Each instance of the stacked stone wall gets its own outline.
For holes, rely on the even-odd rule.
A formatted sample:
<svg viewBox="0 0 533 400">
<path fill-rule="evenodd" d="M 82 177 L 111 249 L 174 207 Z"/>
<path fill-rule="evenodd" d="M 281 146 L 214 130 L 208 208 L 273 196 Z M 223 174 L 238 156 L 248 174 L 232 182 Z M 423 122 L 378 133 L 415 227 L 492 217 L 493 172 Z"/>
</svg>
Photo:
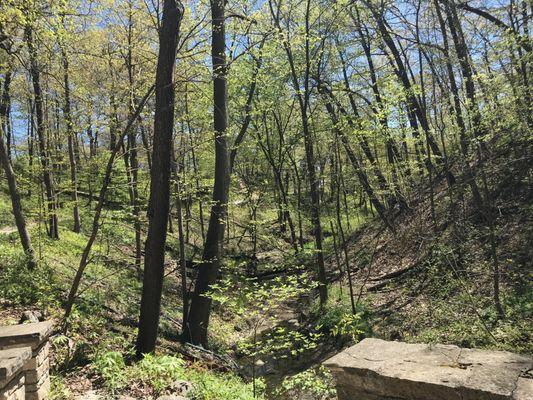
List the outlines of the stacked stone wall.
<svg viewBox="0 0 533 400">
<path fill-rule="evenodd" d="M 22 364 L 19 372 L 17 376 L 19 380 L 13 383 L 13 387 L 8 389 L 7 385 L 0 390 L 0 400 L 47 400 L 50 389 L 50 347 L 49 338 L 53 330 L 53 324 L 49 321 L 36 323 L 7 326 L 0 326 L 0 350 L 15 352 L 25 349 L 29 350 L 29 354 Z M 21 389 L 21 381 L 24 389 L 24 396 L 20 397 Z M 12 396 L 11 392 L 16 393 L 17 398 Z M 0 355 L 0 363 L 4 357 Z"/>
<path fill-rule="evenodd" d="M 0 400 L 25 400 L 25 376 L 24 365 L 30 358 L 32 353 L 30 347 L 23 347 L 25 348 L 20 348 L 4 350 L 0 350 Z"/>
</svg>

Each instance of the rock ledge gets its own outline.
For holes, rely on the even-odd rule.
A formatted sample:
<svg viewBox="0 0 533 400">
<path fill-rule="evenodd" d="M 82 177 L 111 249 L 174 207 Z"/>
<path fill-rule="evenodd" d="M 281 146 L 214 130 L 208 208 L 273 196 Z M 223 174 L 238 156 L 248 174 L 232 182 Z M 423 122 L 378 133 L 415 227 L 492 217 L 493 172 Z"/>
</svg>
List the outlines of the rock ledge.
<svg viewBox="0 0 533 400">
<path fill-rule="evenodd" d="M 323 364 L 331 370 L 336 381 L 339 400 L 355 399 L 362 400 L 533 400 L 533 380 L 529 372 L 532 368 L 532 358 L 508 352 L 465 349 L 450 345 L 409 344 L 368 338 L 329 359 Z"/>
</svg>

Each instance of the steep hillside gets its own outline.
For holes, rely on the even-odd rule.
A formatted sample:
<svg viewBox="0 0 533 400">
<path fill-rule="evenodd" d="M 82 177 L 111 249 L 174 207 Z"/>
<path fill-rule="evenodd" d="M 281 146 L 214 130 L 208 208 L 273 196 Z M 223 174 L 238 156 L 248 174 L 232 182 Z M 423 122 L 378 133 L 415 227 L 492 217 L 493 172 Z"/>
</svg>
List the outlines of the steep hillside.
<svg viewBox="0 0 533 400">
<path fill-rule="evenodd" d="M 486 159 L 484 167 L 491 172 L 490 193 L 490 213 L 493 225 L 488 224 L 473 202 L 465 177 L 460 174 L 460 168 L 453 168 L 459 178 L 457 184 L 449 188 L 443 179 L 435 191 L 435 214 L 432 218 L 429 190 L 424 186 L 418 191 L 413 208 L 398 215 L 395 221 L 396 232 L 392 233 L 374 222 L 355 234 L 349 245 L 349 259 L 354 268 L 353 279 L 357 296 L 374 311 L 374 333 L 378 336 L 394 340 L 449 343 L 470 347 L 491 347 L 531 353 L 533 291 L 531 279 L 533 261 L 533 197 L 531 151 L 531 141 L 525 137 L 513 142 L 502 141 L 495 143 Z M 500 295 L 505 314 L 503 321 L 498 319 L 494 304 L 494 261 L 491 243 L 491 229 L 493 229 L 500 280 Z M 479 174 L 479 164 L 473 164 Z"/>
</svg>

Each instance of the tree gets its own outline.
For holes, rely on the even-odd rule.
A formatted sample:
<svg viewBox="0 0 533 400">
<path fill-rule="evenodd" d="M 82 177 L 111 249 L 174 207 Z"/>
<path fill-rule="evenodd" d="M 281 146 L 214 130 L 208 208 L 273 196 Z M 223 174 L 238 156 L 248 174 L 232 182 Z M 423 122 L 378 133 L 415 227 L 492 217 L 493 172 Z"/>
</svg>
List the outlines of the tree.
<svg viewBox="0 0 533 400">
<path fill-rule="evenodd" d="M 70 82 L 69 73 L 69 61 L 67 52 L 62 41 L 62 34 L 63 30 L 60 28 L 58 35 L 58 44 L 60 49 L 63 72 L 64 100 L 63 111 L 66 125 L 66 129 L 70 169 L 70 173 L 73 207 L 73 218 L 74 222 L 73 231 L 79 233 L 81 229 L 81 225 L 79 212 L 78 193 L 77 164 L 74 149 L 76 140 L 73 125 L 73 119 L 71 109 Z M 62 16 L 62 21 L 64 25 L 64 17 Z"/>
<path fill-rule="evenodd" d="M 33 87 L 38 143 L 43 182 L 45 187 L 49 222 L 48 227 L 48 235 L 54 239 L 59 239 L 58 217 L 56 211 L 57 202 L 52 176 L 52 171 L 49 158 L 47 141 L 47 136 L 43 104 L 44 100 L 41 85 L 41 68 L 37 59 L 37 52 L 34 42 L 34 30 L 32 25 L 33 21 L 30 19 L 26 22 L 25 31 L 25 39 L 29 54 L 30 64 L 30 71 Z"/>
<path fill-rule="evenodd" d="M 213 69 L 213 123 L 215 135 L 215 177 L 209 223 L 205 241 L 202 262 L 199 268 L 189 314 L 189 320 L 185 322 L 183 336 L 185 341 L 195 344 L 207 345 L 207 333 L 211 308 L 211 299 L 206 295 L 211 285 L 217 280 L 221 259 L 230 180 L 230 168 L 227 141 L 227 93 L 226 80 L 227 70 L 225 48 L 225 0 L 211 0 L 212 30 L 212 39 L 211 54 Z"/>
<path fill-rule="evenodd" d="M 279 33 L 283 37 L 282 41 L 290 68 L 291 81 L 299 104 L 304 140 L 307 172 L 311 201 L 312 205 L 311 210 L 311 218 L 313 226 L 313 234 L 315 241 L 315 247 L 317 263 L 317 274 L 319 285 L 319 290 L 320 302 L 323 306 L 327 300 L 327 285 L 322 241 L 323 241 L 322 227 L 320 217 L 320 206 L 319 183 L 316 172 L 316 163 L 314 151 L 314 142 L 309 122 L 309 114 L 308 116 L 311 94 L 311 70 L 312 66 L 310 37 L 311 31 L 310 13 L 311 11 L 311 1 L 307 0 L 305 4 L 305 10 L 304 17 L 305 21 L 304 52 L 304 62 L 303 83 L 300 82 L 300 76 L 296 68 L 294 54 L 288 37 L 286 38 L 280 24 L 281 0 L 276 5 L 276 9 L 274 9 L 273 1 L 269 0 L 269 7 L 275 26 Z"/>
<path fill-rule="evenodd" d="M 3 122 L 7 116 L 4 110 L 8 110 L 3 101 L 8 98 L 9 85 L 4 83 L 2 101 L 0 104 L 0 164 L 1 164 L 7 179 L 13 212 L 22 247 L 28 259 L 28 265 L 32 270 L 36 265 L 35 254 L 27 227 L 26 220 L 22 206 L 20 191 L 19 191 L 15 172 L 12 167 L 7 146 L 4 139 L 5 134 L 3 128 L 5 126 Z M 11 75 L 10 71 L 5 75 Z"/>
<path fill-rule="evenodd" d="M 172 137 L 174 122 L 174 93 L 173 78 L 179 34 L 179 30 L 184 11 L 181 3 L 174 0 L 164 0 L 163 11 L 159 39 L 159 50 L 155 84 L 156 98 L 154 121 L 154 137 L 149 204 L 148 209 L 149 224 L 147 238 L 145 246 L 145 260 L 143 284 L 139 321 L 139 331 L 136 344 L 136 354 L 139 359 L 143 355 L 154 351 L 157 337 L 164 270 L 165 248 L 170 198 L 170 180 L 172 156 Z"/>
</svg>

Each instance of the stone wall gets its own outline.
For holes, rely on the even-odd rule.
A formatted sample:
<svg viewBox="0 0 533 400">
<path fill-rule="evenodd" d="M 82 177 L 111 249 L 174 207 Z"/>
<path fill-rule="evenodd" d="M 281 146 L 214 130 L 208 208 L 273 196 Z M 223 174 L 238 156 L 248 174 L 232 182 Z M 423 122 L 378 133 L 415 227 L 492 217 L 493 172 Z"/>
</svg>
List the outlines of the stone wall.
<svg viewBox="0 0 533 400">
<path fill-rule="evenodd" d="M 11 393 L 11 389 L 7 389 L 7 382 L 5 387 L 0 386 L 0 400 L 42 400 L 47 398 L 50 390 L 49 359 L 49 353 L 50 345 L 48 340 L 53 330 L 53 323 L 49 321 L 36 323 L 6 326 L 0 326 L 0 354 L 0 363 L 9 364 L 8 352 L 11 354 L 17 354 L 26 351 L 29 355 L 23 362 L 20 367 L 20 373 L 13 372 L 10 376 L 14 379 L 21 377 L 15 384 L 19 394 L 21 381 L 24 386 L 24 397 L 6 397 Z M 2 377 L 0 368 L 0 380 Z"/>
<path fill-rule="evenodd" d="M 326 361 L 324 365 L 329 368 L 335 378 L 339 400 L 533 400 L 532 358 L 507 352 L 465 349 L 449 345 L 410 344 L 373 339 L 365 339 L 359 343 L 345 350 Z"/>
<path fill-rule="evenodd" d="M 24 348 L 20 348 L 4 350 L 0 350 L 0 400 L 25 400 L 25 374 L 23 368 L 25 364 L 31 357 L 32 353 L 31 348 L 26 347 Z"/>
</svg>

